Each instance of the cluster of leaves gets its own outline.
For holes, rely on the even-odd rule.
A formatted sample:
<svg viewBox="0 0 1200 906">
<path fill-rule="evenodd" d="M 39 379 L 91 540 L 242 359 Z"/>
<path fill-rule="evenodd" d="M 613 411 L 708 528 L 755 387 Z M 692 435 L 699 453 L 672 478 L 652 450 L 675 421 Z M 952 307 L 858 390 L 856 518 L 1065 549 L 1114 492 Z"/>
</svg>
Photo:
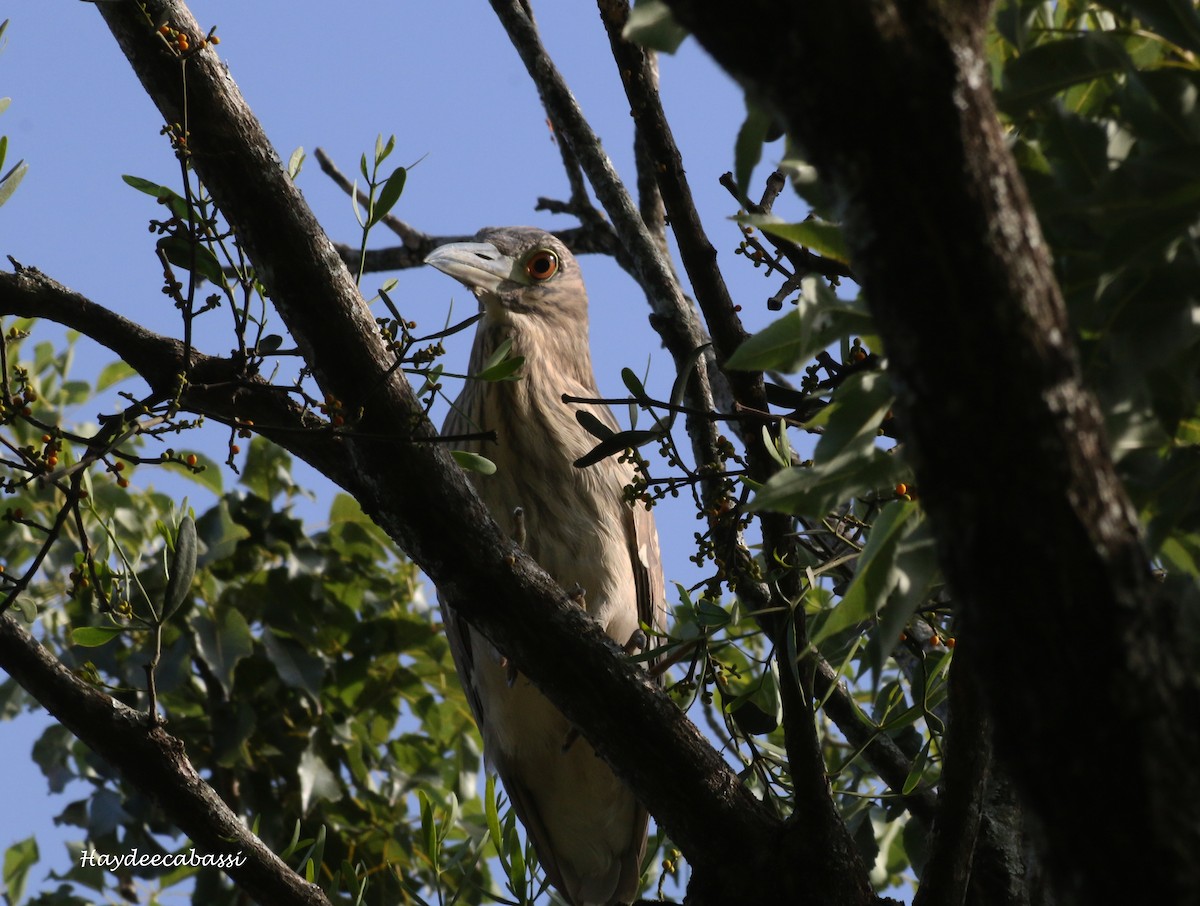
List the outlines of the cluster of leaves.
<svg viewBox="0 0 1200 906">
<path fill-rule="evenodd" d="M 417 574 L 353 500 L 341 494 L 330 506 L 328 530 L 310 535 L 290 507 L 297 494 L 288 454 L 256 437 L 243 463 L 240 490 L 222 495 L 194 521 L 195 574 L 185 580 L 165 567 L 177 565 L 191 519 L 165 494 L 107 482 L 92 495 L 90 513 L 110 527 L 108 552 L 130 572 L 131 603 L 103 611 L 79 573 L 78 540 L 68 528 L 43 563 L 42 576 L 17 600 L 23 612 L 40 620 L 44 641 L 74 670 L 132 707 L 147 708 L 147 666 L 161 643 L 155 674 L 158 707 L 197 769 L 285 860 L 334 894 L 350 892 L 353 903 L 425 902 L 428 896 L 475 904 L 492 885 L 487 857 L 498 852 L 503 884 L 522 902 L 533 902 L 537 861 L 516 834 L 515 818 L 489 784 L 486 799 L 476 795 L 481 747 L 437 621 L 424 600 Z M 160 809 L 59 725 L 46 729 L 32 752 L 54 794 L 81 780 L 88 791 L 65 807 L 56 822 L 80 828 L 81 840 L 67 845 L 73 868 L 51 878 L 60 883 L 30 903 L 84 904 L 79 891 L 131 893 L 155 901 L 165 890 L 190 879 L 197 903 L 238 902 L 237 893 L 219 873 L 186 869 L 117 874 L 77 863 L 79 851 L 163 853 L 187 850 Z M 0 532 L 0 547 L 17 556 L 30 541 L 28 528 L 53 510 L 53 501 L 30 494 L 22 522 L 7 521 Z M 40 857 L 35 837 L 11 845 L 4 858 L 10 901 L 21 902 L 25 878 Z M 9 719 L 32 703 L 11 678 L 0 685 L 0 715 Z M 43 381 L 42 405 L 53 406 L 91 388 L 56 389 Z"/>
<path fill-rule="evenodd" d="M 1200 486 L 1200 370 L 1196 369 L 1200 337 L 1195 318 L 1200 271 L 1200 113 L 1194 100 L 1200 88 L 1200 16 L 1193 3 L 1180 2 L 1060 3 L 1051 8 L 1031 2 L 1010 3 L 999 17 L 992 58 L 999 71 L 998 103 L 1012 124 L 1015 150 L 1053 252 L 1060 280 L 1080 342 L 1087 378 L 1101 399 L 1119 468 L 1146 529 L 1147 544 L 1166 570 L 1193 576 L 1200 572 L 1200 522 L 1196 513 Z"/>
<path fill-rule="evenodd" d="M 157 704 L 199 768 L 275 850 L 331 892 L 362 902 L 480 901 L 496 882 L 521 904 L 539 897 L 535 861 L 491 786 L 478 796 L 479 746 L 446 647 L 408 566 L 351 500 L 334 500 L 327 530 L 309 536 L 289 508 L 295 492 L 286 455 L 258 439 L 251 443 L 238 492 L 222 493 L 218 469 L 182 456 L 141 457 L 151 420 L 178 429 L 168 400 L 155 410 L 134 399 L 97 446 L 94 429 L 63 430 L 63 412 L 124 375 L 114 370 L 94 388 L 68 379 L 69 353 L 39 345 L 30 363 L 15 363 L 24 323 L 3 346 L 10 499 L 0 538 L 10 568 L 1 581 L 63 659 L 131 704 L 146 707 L 146 662 L 155 659 Z M 714 564 L 711 579 L 679 592 L 666 648 L 680 664 L 669 687 L 723 745 L 748 782 L 784 815 L 792 808 L 779 686 L 822 662 L 849 682 L 858 726 L 894 742 L 911 764 L 901 788 L 889 788 L 845 728 L 821 718 L 826 762 L 842 810 L 881 890 L 921 869 L 924 827 L 911 819 L 899 797 L 939 784 L 947 670 L 953 654 L 953 601 L 938 575 L 932 540 L 893 420 L 882 349 L 863 302 L 834 292 L 854 265 L 813 171 L 787 147 L 781 168 L 817 215 L 803 224 L 748 210 L 745 257 L 783 282 L 771 303 L 792 299 L 792 309 L 741 348 L 728 366 L 770 373 L 780 429 L 763 435 L 781 471 L 762 487 L 749 483 L 738 451 L 690 469 L 673 436 L 683 385 L 660 403 L 629 373 L 630 405 L 656 414 L 653 426 L 615 433 L 591 419 L 598 457 L 657 442 L 684 477 L 653 478 L 640 454 L 630 454 L 644 475 L 634 494 L 650 498 L 717 474 L 733 500 L 753 502 L 736 514 L 743 528 L 757 511 L 782 511 L 795 518 L 796 558 L 753 565 L 767 581 L 801 589 L 791 605 L 806 618 L 805 648 L 780 650 L 763 632 L 762 614 L 720 594 L 727 566 L 711 532 L 698 534 L 699 561 Z M 1193 101 L 1200 86 L 1200 18 L 1186 0 L 1107 3 L 1009 1 L 1000 5 L 988 48 L 998 98 L 1053 254 L 1092 385 L 1102 400 L 1124 476 L 1148 530 L 1150 546 L 1167 573 L 1197 575 L 1200 415 L 1194 310 L 1200 265 L 1200 124 Z M 181 193 L 131 178 L 171 212 L 156 225 L 168 292 L 189 327 L 205 311 L 228 306 L 249 374 L 281 349 L 282 337 L 268 333 L 261 289 L 187 166 L 186 128 L 170 130 L 187 188 Z M 55 790 L 78 778 L 93 788 L 62 814 L 99 852 L 181 846 L 161 814 L 59 727 L 44 735 L 35 753 Z M 166 461 L 210 482 L 217 499 L 196 520 L 197 572 L 178 608 L 163 607 L 187 513 L 164 494 L 128 487 L 133 466 Z M 462 324 L 420 339 L 392 305 L 386 283 L 378 295 L 391 315 L 378 321 L 401 369 L 425 378 L 420 393 L 431 404 L 440 391 L 439 339 Z M 380 141 L 362 164 L 360 279 L 368 234 L 397 203 L 408 171 L 381 169 L 395 143 Z M 752 109 L 736 147 L 736 185 L 743 195 L 773 127 Z M 683 36 L 659 2 L 642 2 L 634 12 L 639 34 L 674 48 Z M 334 429 L 352 429 L 356 414 L 312 396 L 300 371 L 286 389 L 327 414 Z M 98 891 L 133 881 L 77 867 L 60 880 Z M 217 875 L 195 878 L 195 901 L 232 903 L 234 894 Z M 521 365 L 505 348 L 478 377 L 511 381 Z M 27 840 L 8 851 L 5 873 L 19 879 L 37 853 Z M 25 702 L 10 682 L 0 687 L 0 708 L 9 716 Z M 696 496 L 710 527 L 729 515 Z M 40 902 L 72 902 L 67 886 Z M 170 874 L 152 879 L 159 890 L 183 879 Z M 216 289 L 203 303 L 195 295 L 205 280 Z M 813 252 L 831 266 L 805 271 Z M 67 543 L 46 546 L 48 529 Z"/>
<path fill-rule="evenodd" d="M 1141 515 L 1152 551 L 1166 571 L 1192 581 L 1200 570 L 1200 446 L 1200 371 L 1197 367 L 1196 287 L 1200 284 L 1200 120 L 1194 100 L 1200 88 L 1200 16 L 1189 2 L 1104 3 L 1011 1 L 1000 6 L 987 49 L 1000 105 L 1049 243 L 1084 355 L 1087 378 L 1102 401 L 1121 469 Z M 844 811 L 880 888 L 921 867 L 925 831 L 893 797 L 939 783 L 947 672 L 953 649 L 953 602 L 939 575 L 933 543 L 911 476 L 891 413 L 892 393 L 882 367 L 884 354 L 863 300 L 838 298 L 836 269 L 805 273 L 796 246 L 852 268 L 824 188 L 789 143 L 779 167 L 814 212 L 800 224 L 757 209 L 738 215 L 748 239 L 738 251 L 783 282 L 768 307 L 792 296 L 793 309 L 742 346 L 727 366 L 775 375 L 772 401 L 788 409 L 777 435 L 763 434 L 782 469 L 756 492 L 749 509 L 783 511 L 796 517 L 800 557 L 795 563 L 760 564 L 770 579 L 798 570 L 811 648 L 805 657 L 825 660 L 850 681 L 862 721 L 876 734 L 889 736 L 912 762 L 902 789 L 888 789 L 837 727 L 825 721 L 826 760 Z M 707 724 L 743 764 L 743 775 L 786 811 L 790 806 L 777 685 L 788 654 L 771 650 L 755 617 L 737 601 L 722 604 L 711 583 L 697 600 L 681 588 L 670 641 L 697 651 L 677 689 L 708 704 Z M 752 105 L 736 146 L 736 187 L 743 194 L 772 134 L 771 120 Z M 669 52 L 678 42 L 663 4 L 639 3 L 638 30 Z M 603 440 L 608 445 L 656 440 L 627 432 Z M 819 435 L 809 459 L 800 459 L 806 433 Z M 778 377 L 803 371 L 796 387 Z"/>
<path fill-rule="evenodd" d="M 326 530 L 312 534 L 292 510 L 298 494 L 289 455 L 260 437 L 253 437 L 244 456 L 238 442 L 254 435 L 250 421 L 230 429 L 227 461 L 243 488 L 225 493 L 221 466 L 201 452 L 146 452 L 170 435 L 203 427 L 180 417 L 173 401 L 121 392 L 125 408 L 95 424 L 75 423 L 78 410 L 134 374 L 120 361 L 102 369 L 94 385 L 71 377 L 77 335 L 39 343 L 24 357 L 35 321 L 10 322 L 0 346 L 4 511 L 0 524 L 0 592 L 65 664 L 184 739 L 190 761 L 274 851 L 334 897 L 357 903 L 479 902 L 493 886 L 492 874 L 517 902 L 531 902 L 539 894 L 536 859 L 516 831 L 515 817 L 489 783 L 486 799 L 477 794 L 481 747 L 434 611 L 425 603 L 416 572 L 352 499 L 341 494 L 331 503 Z M 59 725 L 46 730 L 33 752 L 54 793 L 79 780 L 90 788 L 56 818 L 80 829 L 81 840 L 68 846 L 71 867 L 33 902 L 73 905 L 87 891 L 157 900 L 167 888 L 188 880 L 197 903 L 238 902 L 238 893 L 219 872 L 192 869 L 110 872 L 78 861 L 79 851 L 162 853 L 188 849 L 161 810 Z M 167 129 L 181 166 L 183 192 L 130 176 L 128 185 L 155 198 L 168 214 L 151 222 L 167 295 L 180 313 L 189 349 L 197 318 L 223 307 L 230 311 L 247 379 L 281 351 L 282 337 L 268 332 L 264 296 L 236 240 L 187 164 L 186 127 Z M 367 214 L 360 218 L 364 239 L 400 197 L 404 167 L 382 180 L 379 169 L 395 142 L 378 142 L 372 165 L 363 157 Z M 441 372 L 399 315 L 380 324 L 393 327 L 397 367 L 424 374 L 431 400 Z M 151 465 L 172 467 L 164 479 L 189 478 L 214 503 L 195 518 L 186 502 L 137 483 Z M 5 855 L 5 884 L 12 902 L 22 901 L 26 877 L 40 856 L 32 836 L 11 846 Z M 300 370 L 286 386 L 341 430 L 355 417 L 336 400 L 317 401 L 305 390 L 311 378 Z M 10 718 L 32 703 L 11 679 L 0 685 L 0 715 Z M 501 356 L 488 379 L 503 380 L 521 362 Z"/>
</svg>

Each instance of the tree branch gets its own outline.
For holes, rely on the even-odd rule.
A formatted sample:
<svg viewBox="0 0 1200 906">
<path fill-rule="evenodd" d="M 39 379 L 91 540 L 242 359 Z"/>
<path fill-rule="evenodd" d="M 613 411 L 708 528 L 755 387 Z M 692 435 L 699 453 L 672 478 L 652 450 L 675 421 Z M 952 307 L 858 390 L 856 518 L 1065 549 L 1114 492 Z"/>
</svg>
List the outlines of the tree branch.
<svg viewBox="0 0 1200 906">
<path fill-rule="evenodd" d="M 1132 509 L 1112 465 L 1097 404 L 1082 382 L 1076 350 L 1047 249 L 995 112 L 983 43 L 988 3 L 750 2 L 733 18 L 695 0 L 666 0 L 679 19 L 735 78 L 759 93 L 838 195 L 855 267 L 885 343 L 921 491 L 948 578 L 964 604 L 961 636 L 975 643 L 966 667 L 976 671 L 995 719 L 998 751 L 1046 828 L 1054 828 L 1049 852 L 1061 894 L 1080 900 L 1182 902 L 1200 897 L 1200 826 L 1192 819 L 1200 797 L 1200 736 L 1178 732 L 1179 721 L 1200 712 L 1195 637 L 1184 629 L 1179 603 L 1156 598 Z M 1122 752 L 1121 779 L 1114 783 L 1110 759 L 1096 754 Z M 968 457 L 947 437 L 972 438 Z M 1037 626 L 1038 645 L 1013 644 Z M 995 506 L 996 480 L 1004 480 L 1005 506 Z"/>
<path fill-rule="evenodd" d="M 607 213 L 620 240 L 619 262 L 633 275 L 645 293 L 652 310 L 651 323 L 680 370 L 690 362 L 695 351 L 710 342 L 698 320 L 694 307 L 685 298 L 664 251 L 643 221 L 634 199 L 629 195 L 599 139 L 586 120 L 579 105 L 543 47 L 528 8 L 518 0 L 491 0 L 492 7 L 525 65 L 560 140 L 569 142 L 575 157 Z M 694 409 L 704 411 L 714 408 L 714 395 L 720 399 L 719 411 L 731 411 L 726 385 L 707 353 L 701 359 L 689 388 L 688 404 Z M 698 463 L 718 462 L 716 432 L 712 425 L 689 419 L 687 425 Z"/>
<path fill-rule="evenodd" d="M 966 899 L 990 774 L 992 728 L 980 697 L 975 678 L 964 665 L 963 654 L 970 642 L 957 645 L 949 679 L 950 721 L 945 739 L 946 757 L 940 789 L 938 811 L 930 845 L 930 856 L 921 877 L 922 883 L 913 902 L 914 906 L 962 906 Z"/>
<path fill-rule="evenodd" d="M 166 121 L 186 123 L 191 163 L 235 230 L 321 387 L 361 416 L 355 430 L 342 436 L 345 465 L 360 476 L 353 492 L 364 508 L 435 582 L 450 603 L 515 663 L 580 730 L 666 828 L 694 865 L 739 858 L 771 883 L 768 866 L 778 824 L 658 687 L 624 658 L 603 633 L 493 521 L 446 450 L 426 441 L 435 435 L 406 381 L 395 371 L 369 311 L 332 244 L 319 227 L 224 68 L 210 49 L 188 57 L 185 106 L 179 60 L 166 51 L 143 14 L 132 4 L 101 4 L 98 8 Z M 198 36 L 200 30 L 181 2 L 149 2 L 152 18 Z M 732 878 L 717 883 L 715 893 L 733 895 Z"/>
<path fill-rule="evenodd" d="M 297 906 L 329 906 L 329 901 L 318 887 L 305 881 L 262 843 L 199 776 L 187 758 L 182 743 L 160 726 L 148 724 L 145 713 L 132 709 L 75 676 L 24 630 L 13 616 L 0 613 L 0 666 L 47 709 L 56 719 L 143 792 L 154 798 L 203 855 L 230 857 L 229 865 L 223 869 L 243 890 L 259 902 L 289 904 Z M 245 858 L 241 866 L 231 860 Z"/>
<path fill-rule="evenodd" d="M 180 395 L 181 377 L 184 373 L 184 345 L 181 341 L 154 333 L 71 290 L 32 267 L 23 266 L 10 258 L 15 272 L 0 272 L 0 314 L 47 319 L 78 331 L 113 352 L 145 380 L 154 394 L 168 400 L 178 395 L 183 409 L 233 425 L 252 421 L 256 431 L 284 447 L 348 490 L 358 479 L 348 470 L 338 437 L 323 420 L 290 399 L 285 390 L 247 372 L 244 362 L 192 352 L 186 383 Z"/>
</svg>

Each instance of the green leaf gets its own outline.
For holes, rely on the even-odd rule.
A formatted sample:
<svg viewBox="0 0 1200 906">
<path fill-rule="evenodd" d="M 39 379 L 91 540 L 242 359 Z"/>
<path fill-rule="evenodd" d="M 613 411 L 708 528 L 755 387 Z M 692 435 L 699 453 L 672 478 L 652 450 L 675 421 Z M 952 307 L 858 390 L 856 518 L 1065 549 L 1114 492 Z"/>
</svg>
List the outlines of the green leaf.
<svg viewBox="0 0 1200 906">
<path fill-rule="evenodd" d="M 796 372 L 813 359 L 816 354 L 840 339 L 873 333 L 874 327 L 869 314 L 861 303 L 838 299 L 821 278 L 811 276 L 803 279 L 795 308 L 743 342 L 730 357 L 725 365 L 736 370 Z"/>
<path fill-rule="evenodd" d="M 428 857 L 434 872 L 438 871 L 438 841 L 437 826 L 434 814 L 433 805 L 426 791 L 418 789 L 418 797 L 422 834 L 424 841 L 425 853 Z"/>
<path fill-rule="evenodd" d="M 397 167 L 385 182 L 374 205 L 372 215 L 367 227 L 373 226 L 383 219 L 392 210 L 402 193 L 406 181 L 407 171 L 405 167 Z"/>
<path fill-rule="evenodd" d="M 616 432 L 591 412 L 580 408 L 575 413 L 575 417 L 578 423 L 593 436 L 602 440 L 606 440 L 614 436 Z"/>
<path fill-rule="evenodd" d="M 737 134 L 734 151 L 734 171 L 736 187 L 745 196 L 754 169 L 761 160 L 763 147 L 773 119 L 760 107 L 747 97 L 746 101 L 747 115 Z"/>
<path fill-rule="evenodd" d="M 269 355 L 275 353 L 281 346 L 284 338 L 278 334 L 267 334 L 260 339 L 256 345 L 254 352 L 259 355 Z"/>
<path fill-rule="evenodd" d="M 393 152 L 395 145 L 395 135 L 391 135 L 385 143 L 381 135 L 377 135 L 374 160 L 377 167 L 381 163 Z"/>
<path fill-rule="evenodd" d="M 773 661 L 748 689 L 735 697 L 727 697 L 722 688 L 722 706 L 731 716 L 743 732 L 753 735 L 764 735 L 772 732 L 779 726 L 782 715 L 782 707 L 777 668 Z"/>
<path fill-rule="evenodd" d="M 521 356 L 513 356 L 484 369 L 474 376 L 474 379 L 489 382 L 516 381 L 522 378 L 518 373 L 525 363 L 525 358 Z"/>
<path fill-rule="evenodd" d="M 499 816 L 495 784 L 495 775 L 489 771 L 486 778 L 484 802 L 485 806 L 485 818 L 490 838 L 498 855 L 503 855 L 503 844 Z"/>
<path fill-rule="evenodd" d="M 136 376 L 137 372 L 132 366 L 121 360 L 115 360 L 102 368 L 96 381 L 96 392 L 102 391 L 128 378 Z"/>
<path fill-rule="evenodd" d="M 306 158 L 306 154 L 302 146 L 298 146 L 292 153 L 289 158 L 286 171 L 289 178 L 294 182 L 300 174 L 304 162 Z"/>
<path fill-rule="evenodd" d="M 126 184 L 166 204 L 174 215 L 182 220 L 189 220 L 190 210 L 186 200 L 172 189 L 157 184 L 143 178 L 126 174 L 121 177 Z"/>
<path fill-rule="evenodd" d="M 481 455 L 466 451 L 454 450 L 450 453 L 455 460 L 463 469 L 485 475 L 493 475 L 496 471 L 496 466 L 494 462 Z"/>
<path fill-rule="evenodd" d="M 510 356 L 512 345 L 512 338 L 505 338 L 492 352 L 484 362 L 479 372 L 473 375 L 473 379 L 487 381 L 518 380 L 520 376 L 514 376 L 516 371 L 524 364 L 524 357 L 518 356 Z"/>
<path fill-rule="evenodd" d="M 23 840 L 13 844 L 5 851 L 3 867 L 3 880 L 6 893 L 6 900 L 9 906 L 17 906 L 24 897 L 24 891 L 29 871 L 38 861 L 40 857 L 36 839 L 33 835 Z"/>
<path fill-rule="evenodd" d="M 1031 48 L 1010 62 L 1005 68 L 1001 90 L 996 94 L 1001 108 L 1012 115 L 1017 115 L 1075 85 L 1131 69 L 1132 63 L 1118 39 L 1110 34 L 1094 31 L 1059 40 L 1050 41 Z"/>
<path fill-rule="evenodd" d="M 616 433 L 602 441 L 589 452 L 575 461 L 573 465 L 578 468 L 585 468 L 610 456 L 631 448 L 637 448 L 649 442 L 661 439 L 665 435 L 665 430 L 659 426 L 653 429 L 643 429 L 624 431 Z"/>
<path fill-rule="evenodd" d="M 232 691 L 234 672 L 237 664 L 253 652 L 253 638 L 244 616 L 236 609 L 226 608 L 215 619 L 206 614 L 194 614 L 191 620 L 199 653 L 202 657 L 227 696 Z"/>
<path fill-rule="evenodd" d="M 1119 14 L 1124 14 L 1126 6 L 1146 25 L 1180 47 L 1190 51 L 1194 54 L 1200 54 L 1200 14 L 1193 0 L 1125 0 L 1119 3 L 1108 0 L 1101 0 L 1102 5 L 1109 7 Z"/>
<path fill-rule="evenodd" d="M 669 7 L 661 0 L 638 0 L 630 12 L 622 33 L 625 39 L 651 49 L 673 54 L 689 33 L 676 21 Z"/>
<path fill-rule="evenodd" d="M 281 680 L 289 687 L 300 689 L 309 694 L 314 702 L 320 702 L 322 683 L 325 678 L 326 661 L 319 653 L 310 651 L 292 641 L 278 636 L 274 632 L 268 631 L 262 635 L 263 645 L 268 658 L 274 666 Z"/>
<path fill-rule="evenodd" d="M 198 565 L 204 567 L 231 557 L 235 551 L 238 543 L 251 536 L 249 530 L 232 519 L 228 500 L 222 498 L 218 504 L 200 517 L 196 524 L 198 537 L 205 547 L 198 559 Z"/>
<path fill-rule="evenodd" d="M 827 462 L 842 454 L 856 455 L 874 447 L 879 429 L 891 409 L 894 399 L 890 381 L 885 374 L 878 372 L 865 372 L 850 376 L 835 392 L 829 405 L 822 413 L 825 429 L 813 453 L 817 462 Z"/>
<path fill-rule="evenodd" d="M 185 515 L 181 520 L 176 537 L 174 553 L 170 565 L 169 576 L 164 594 L 162 615 L 164 621 L 176 612 L 190 592 L 196 568 L 198 547 L 196 525 L 191 515 Z"/>
<path fill-rule="evenodd" d="M 640 401 L 649 399 L 643 384 L 639 377 L 630 368 L 626 367 L 621 369 L 621 377 L 624 384 L 632 397 Z"/>
<path fill-rule="evenodd" d="M 850 256 L 840 226 L 830 222 L 814 219 L 798 222 L 788 222 L 776 215 L 740 214 L 733 218 L 740 223 L 758 228 L 770 234 L 808 248 L 824 257 L 846 264 L 850 263 Z"/>
<path fill-rule="evenodd" d="M 324 823 L 318 831 L 315 841 L 302 858 L 301 862 L 306 879 L 310 884 L 314 883 L 319 869 L 322 864 L 327 832 Z"/>
<path fill-rule="evenodd" d="M 291 456 L 281 447 L 262 437 L 255 436 L 250 442 L 245 463 L 243 467 L 240 482 L 260 498 L 270 501 L 281 494 L 290 494 L 295 488 L 295 483 L 291 473 Z"/>
<path fill-rule="evenodd" d="M 910 502 L 894 501 L 883 508 L 873 524 L 864 548 L 858 556 L 854 576 L 841 601 L 813 633 L 813 642 L 817 644 L 843 630 L 859 624 L 875 616 L 899 580 L 894 564 L 899 543 L 913 528 L 912 518 L 918 514 L 918 506 Z"/>
<path fill-rule="evenodd" d="M 0 206 L 7 202 L 25 176 L 28 170 L 28 166 L 22 159 L 0 178 Z"/>
<path fill-rule="evenodd" d="M 674 408 L 682 405 L 688 385 L 699 361 L 712 344 L 705 343 L 690 352 L 682 365 L 678 370 L 673 383 L 669 401 Z M 672 423 L 678 412 L 672 412 L 668 418 L 668 423 Z"/>
<path fill-rule="evenodd" d="M 902 793 L 906 795 L 911 794 L 920 784 L 929 759 L 929 741 L 927 740 L 912 763 L 910 770 L 902 786 Z"/>
<path fill-rule="evenodd" d="M 301 756 L 297 771 L 300 787 L 302 812 L 307 814 L 315 801 L 320 800 L 336 801 L 341 798 L 342 792 L 337 777 L 316 750 L 314 742 L 310 739 L 310 743 Z M 321 843 L 322 837 L 319 833 L 317 843 Z"/>
<path fill-rule="evenodd" d="M 103 645 L 126 632 L 126 628 L 114 626 L 85 626 L 72 629 L 71 638 L 73 644 L 83 647 L 98 647 Z"/>
<path fill-rule="evenodd" d="M 825 430 L 814 452 L 814 464 L 781 470 L 759 490 L 750 505 L 751 510 L 770 510 L 820 517 L 836 506 L 870 490 L 893 486 L 908 469 L 899 456 L 885 452 L 876 446 L 878 428 L 890 409 L 892 397 L 887 378 L 879 373 L 869 372 L 850 376 L 835 393 L 832 404 L 823 411 Z"/>
<path fill-rule="evenodd" d="M 878 613 L 878 625 L 866 645 L 863 661 L 877 679 L 880 675 L 885 662 L 891 655 L 911 617 L 927 598 L 938 574 L 938 563 L 935 539 L 927 521 L 923 520 L 899 542 L 893 563 L 897 578 L 893 591 L 886 599 Z"/>
<path fill-rule="evenodd" d="M 171 264 L 200 276 L 217 286 L 224 286 L 225 278 L 220 263 L 210 248 L 180 234 L 159 238 L 157 245 Z"/>
<path fill-rule="evenodd" d="M 696 619 L 699 625 L 711 627 L 719 627 L 729 625 L 732 621 L 731 614 L 718 603 L 707 597 L 702 597 L 697 601 L 695 609 Z"/>
</svg>

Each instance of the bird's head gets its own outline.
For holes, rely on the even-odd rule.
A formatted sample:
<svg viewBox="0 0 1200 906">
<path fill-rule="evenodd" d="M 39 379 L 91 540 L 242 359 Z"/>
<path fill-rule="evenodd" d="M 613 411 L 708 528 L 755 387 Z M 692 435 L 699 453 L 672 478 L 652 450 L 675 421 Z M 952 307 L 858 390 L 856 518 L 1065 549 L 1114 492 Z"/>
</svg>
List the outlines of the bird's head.
<svg viewBox="0 0 1200 906">
<path fill-rule="evenodd" d="M 488 319 L 500 323 L 515 323 L 526 318 L 565 329 L 587 328 L 587 297 L 576 259 L 563 243 L 547 232 L 530 227 L 485 228 L 477 234 L 474 242 L 452 243 L 438 247 L 424 259 L 426 263 L 458 280 L 470 289 L 483 304 Z"/>
</svg>

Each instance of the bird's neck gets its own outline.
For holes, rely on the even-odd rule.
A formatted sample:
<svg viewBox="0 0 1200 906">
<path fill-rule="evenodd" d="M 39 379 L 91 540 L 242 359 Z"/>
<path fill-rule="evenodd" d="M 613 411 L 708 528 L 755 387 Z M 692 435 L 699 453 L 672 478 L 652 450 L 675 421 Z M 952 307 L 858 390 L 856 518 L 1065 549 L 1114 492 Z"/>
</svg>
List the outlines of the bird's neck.
<svg viewBox="0 0 1200 906">
<path fill-rule="evenodd" d="M 491 319 L 486 313 L 477 330 L 471 357 L 470 374 L 478 373 L 500 345 L 511 338 L 512 346 L 509 355 L 523 357 L 525 362 L 518 374 L 525 380 L 530 380 L 553 396 L 553 402 L 561 405 L 561 393 L 598 396 L 590 354 L 587 330 L 574 325 L 568 330 L 560 329 L 552 322 L 520 316 L 507 318 L 503 322 Z"/>
</svg>

